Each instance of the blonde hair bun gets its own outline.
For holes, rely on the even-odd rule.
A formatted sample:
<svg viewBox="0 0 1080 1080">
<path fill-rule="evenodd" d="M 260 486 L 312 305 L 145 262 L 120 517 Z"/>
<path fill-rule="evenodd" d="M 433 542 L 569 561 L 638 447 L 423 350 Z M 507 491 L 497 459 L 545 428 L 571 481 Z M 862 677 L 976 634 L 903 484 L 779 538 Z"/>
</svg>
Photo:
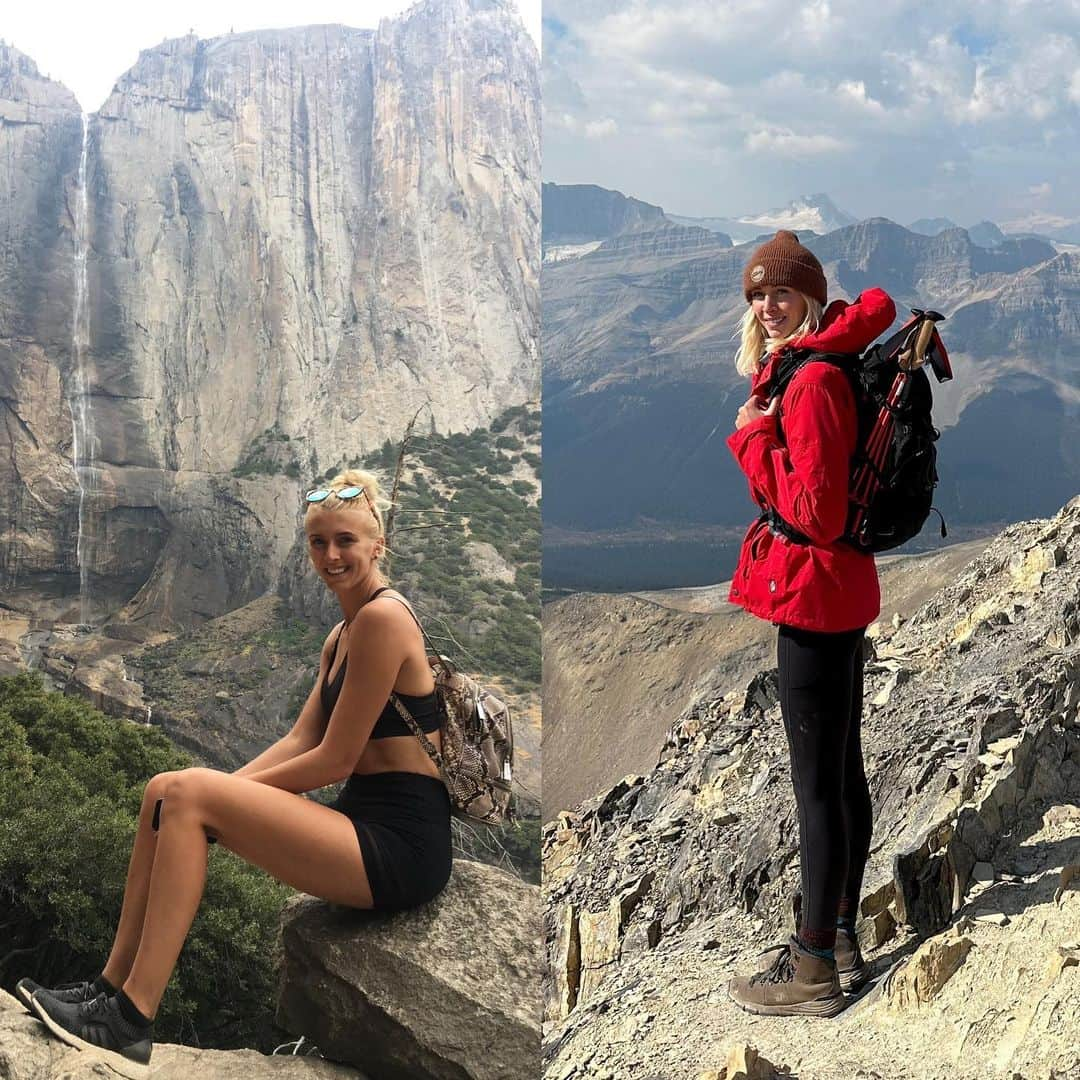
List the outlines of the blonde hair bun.
<svg viewBox="0 0 1080 1080">
<path fill-rule="evenodd" d="M 331 491 L 325 500 L 313 505 L 332 510 L 344 507 L 354 507 L 359 502 L 371 505 L 378 524 L 379 535 L 385 534 L 384 513 L 392 504 L 382 496 L 380 480 L 374 474 L 361 469 L 349 468 L 339 473 L 322 486 Z M 356 499 L 340 500 L 335 492 L 339 490 L 351 486 L 363 488 L 367 498 L 360 496 Z"/>
</svg>

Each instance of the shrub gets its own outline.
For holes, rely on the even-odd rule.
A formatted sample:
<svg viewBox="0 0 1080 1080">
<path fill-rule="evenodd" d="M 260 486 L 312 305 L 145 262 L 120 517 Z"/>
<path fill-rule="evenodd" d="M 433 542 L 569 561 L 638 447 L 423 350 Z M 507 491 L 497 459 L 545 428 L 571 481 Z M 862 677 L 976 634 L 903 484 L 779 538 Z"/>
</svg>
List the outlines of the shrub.
<svg viewBox="0 0 1080 1080">
<path fill-rule="evenodd" d="M 37 676 L 0 677 L 0 908 L 3 912 L 5 953 L 0 982 L 10 989 L 18 976 L 28 973 L 48 985 L 99 972 L 113 942 L 145 782 L 158 772 L 184 768 L 192 762 L 155 729 L 108 718 L 80 701 L 44 690 Z M 212 1047 L 267 1046 L 273 1010 L 273 955 L 281 909 L 289 890 L 226 850 L 213 847 L 203 900 L 154 1024 L 161 1041 L 190 1042 Z"/>
</svg>

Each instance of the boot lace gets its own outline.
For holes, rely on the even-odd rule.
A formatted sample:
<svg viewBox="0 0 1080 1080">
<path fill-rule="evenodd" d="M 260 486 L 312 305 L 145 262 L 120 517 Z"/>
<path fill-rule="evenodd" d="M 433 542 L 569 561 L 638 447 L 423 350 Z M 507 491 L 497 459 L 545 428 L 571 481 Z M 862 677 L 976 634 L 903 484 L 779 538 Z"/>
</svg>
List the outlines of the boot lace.
<svg viewBox="0 0 1080 1080">
<path fill-rule="evenodd" d="M 757 982 L 768 982 L 776 984 L 791 981 L 794 977 L 794 970 L 790 945 L 786 945 L 779 953 L 767 970 L 752 974 L 749 981 L 751 986 Z"/>
</svg>

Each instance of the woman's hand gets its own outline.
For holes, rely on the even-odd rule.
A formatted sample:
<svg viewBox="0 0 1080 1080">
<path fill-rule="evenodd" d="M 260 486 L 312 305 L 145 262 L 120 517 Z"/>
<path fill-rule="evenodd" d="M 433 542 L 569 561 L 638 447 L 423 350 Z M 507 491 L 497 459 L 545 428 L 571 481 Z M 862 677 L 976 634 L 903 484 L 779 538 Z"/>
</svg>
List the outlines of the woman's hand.
<svg viewBox="0 0 1080 1080">
<path fill-rule="evenodd" d="M 736 430 L 739 430 L 751 422 L 765 416 L 773 416 L 778 408 L 778 399 L 774 398 L 767 405 L 760 396 L 752 395 L 739 410 L 736 417 Z"/>
</svg>

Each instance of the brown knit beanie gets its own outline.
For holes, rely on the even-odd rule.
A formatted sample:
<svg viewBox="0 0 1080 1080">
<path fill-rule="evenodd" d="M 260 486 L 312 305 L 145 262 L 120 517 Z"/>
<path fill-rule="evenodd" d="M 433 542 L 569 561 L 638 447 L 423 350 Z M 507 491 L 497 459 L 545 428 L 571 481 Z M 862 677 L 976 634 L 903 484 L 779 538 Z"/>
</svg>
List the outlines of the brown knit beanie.
<svg viewBox="0 0 1080 1080">
<path fill-rule="evenodd" d="M 817 300 L 824 306 L 827 298 L 827 283 L 821 264 L 814 254 L 801 244 L 795 234 L 787 230 L 779 230 L 774 237 L 757 248 L 744 268 L 743 277 L 744 294 L 749 303 L 753 291 L 764 286 L 787 286 Z"/>
</svg>

